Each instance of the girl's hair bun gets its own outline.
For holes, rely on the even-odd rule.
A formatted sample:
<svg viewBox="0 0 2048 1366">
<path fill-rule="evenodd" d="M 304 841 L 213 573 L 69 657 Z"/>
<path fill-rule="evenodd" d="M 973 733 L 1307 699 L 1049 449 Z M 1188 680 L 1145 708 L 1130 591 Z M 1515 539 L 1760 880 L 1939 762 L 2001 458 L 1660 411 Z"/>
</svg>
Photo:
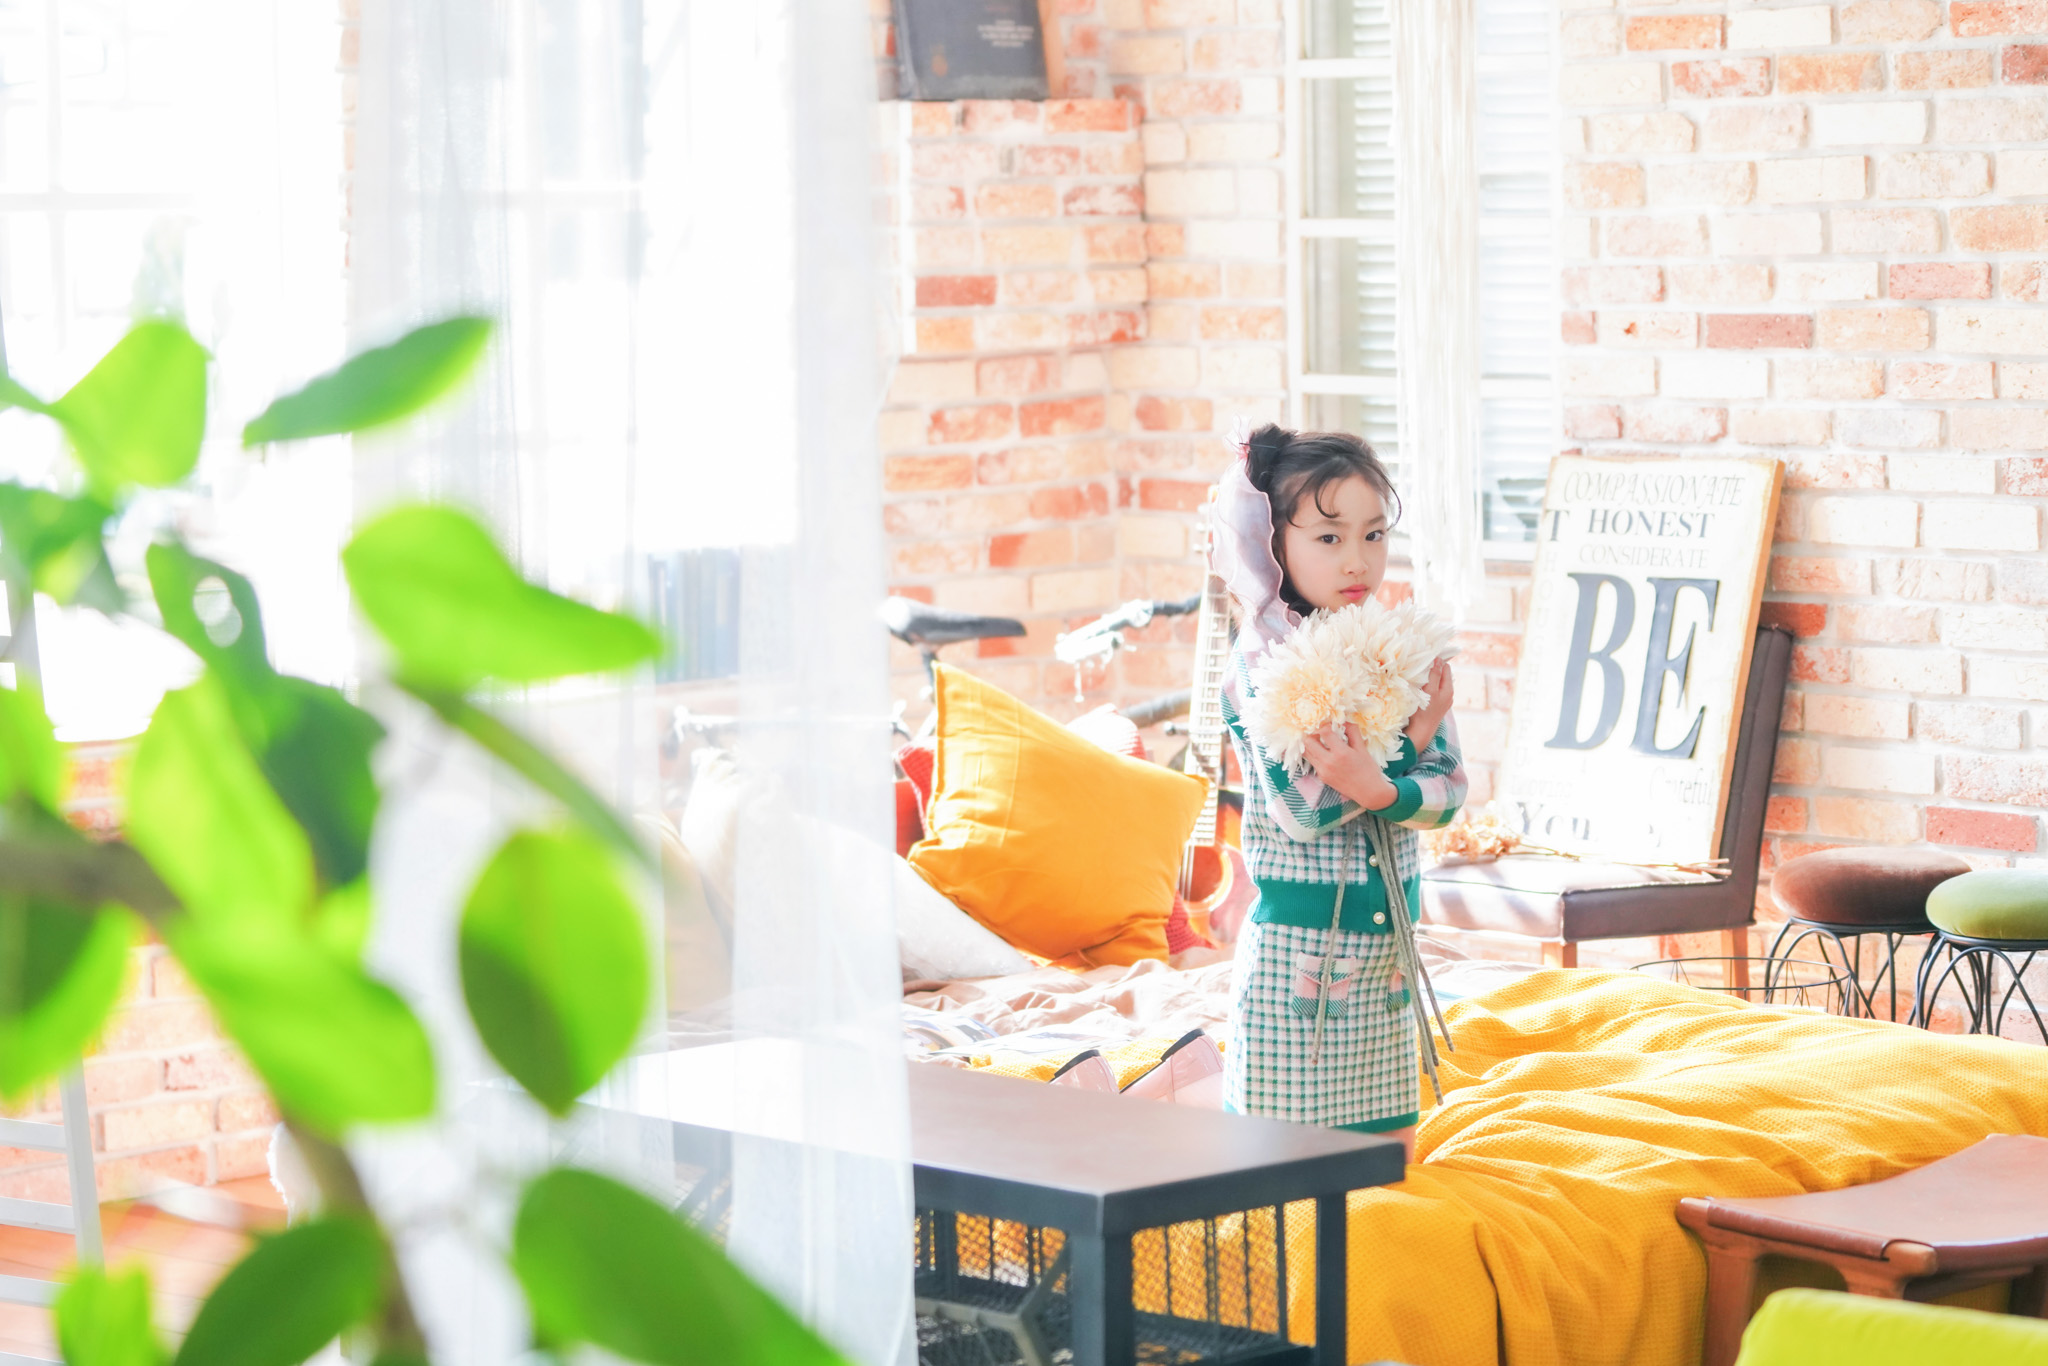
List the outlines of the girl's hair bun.
<svg viewBox="0 0 2048 1366">
<path fill-rule="evenodd" d="M 1273 476 L 1278 464 L 1296 433 L 1269 422 L 1253 432 L 1247 442 L 1247 477 L 1255 490 L 1270 495 Z"/>
</svg>

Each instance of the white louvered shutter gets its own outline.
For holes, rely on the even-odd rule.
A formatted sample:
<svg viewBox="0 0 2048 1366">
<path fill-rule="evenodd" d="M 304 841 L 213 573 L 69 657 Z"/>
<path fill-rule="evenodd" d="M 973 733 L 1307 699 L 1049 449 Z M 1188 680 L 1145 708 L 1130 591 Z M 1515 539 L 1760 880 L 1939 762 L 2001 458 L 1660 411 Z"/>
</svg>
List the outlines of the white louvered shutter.
<svg viewBox="0 0 2048 1366">
<path fill-rule="evenodd" d="M 1393 112 L 1391 37 L 1387 0 L 1300 0 L 1288 98 L 1297 176 L 1289 229 L 1295 300 L 1291 371 L 1296 421 L 1305 427 L 1356 431 L 1374 444 L 1401 482 L 1403 453 L 1396 448 L 1394 323 L 1397 274 L 1393 250 L 1394 162 L 1389 133 Z M 1485 539 L 1498 545 L 1530 542 L 1547 462 L 1557 447 L 1558 424 L 1553 384 L 1558 328 L 1555 251 L 1557 147 L 1550 0 L 1477 0 L 1481 249 L 1476 263 L 1481 311 L 1481 500 Z"/>
</svg>

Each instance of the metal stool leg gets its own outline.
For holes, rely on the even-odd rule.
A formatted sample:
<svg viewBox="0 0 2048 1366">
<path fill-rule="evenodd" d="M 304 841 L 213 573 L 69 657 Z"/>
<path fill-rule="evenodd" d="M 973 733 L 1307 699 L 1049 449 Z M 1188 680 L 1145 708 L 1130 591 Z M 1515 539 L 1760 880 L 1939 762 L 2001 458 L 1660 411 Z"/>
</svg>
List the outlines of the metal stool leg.
<svg viewBox="0 0 2048 1366">
<path fill-rule="evenodd" d="M 1964 958 L 1970 969 L 1971 985 L 1969 989 L 1971 994 L 1971 1034 L 1991 1032 L 1991 973 L 1994 963 L 1988 955 L 1974 949 L 1965 950 Z"/>
<path fill-rule="evenodd" d="M 2036 1025 L 2044 1044 L 2048 1044 L 2048 1024 L 2024 983 L 2024 973 L 2033 963 L 2039 950 L 2028 950 L 2023 959 L 2015 963 L 2010 952 L 1994 947 L 1983 951 L 1991 964 L 2002 964 L 2011 976 L 2010 984 L 1998 999 L 1995 1010 L 1990 1011 L 1989 1033 L 2002 1034 L 2003 1023 L 2014 996 L 2018 995 L 2026 1006 Z M 1995 966 L 1988 966 L 1991 985 L 1995 987 Z"/>
<path fill-rule="evenodd" d="M 1946 936 L 1937 932 L 1931 939 L 1916 972 L 1914 1007 L 1910 1023 L 1924 1029 L 1931 1029 L 1931 1017 L 1935 1002 L 1937 964 L 1943 954 L 1952 952 Z"/>
<path fill-rule="evenodd" d="M 1966 1033 L 1979 1033 L 1979 1006 L 1976 979 L 1978 970 L 1969 947 L 1941 935 L 1938 942 L 1937 956 L 1933 954 L 1923 967 L 1920 1012 L 1922 1027 L 1930 1027 L 1933 1012 L 1944 987 L 1953 981 L 1962 997 L 1967 1013 Z"/>
<path fill-rule="evenodd" d="M 1791 949 L 1786 945 L 1787 938 L 1799 928 L 1797 922 L 1789 920 L 1783 924 L 1766 951 L 1764 973 L 1764 999 L 1769 1002 L 1775 987 L 1778 973 L 1784 960 L 1789 958 Z M 1794 940 L 1794 946 L 1805 937 L 1803 930 Z"/>
<path fill-rule="evenodd" d="M 1874 1003 L 1879 986 L 1888 982 L 1890 1008 L 1887 1018 L 1897 1023 L 1901 985 L 1898 961 L 1898 955 L 1907 939 L 1919 936 L 1910 932 L 1888 930 L 1883 932 L 1885 941 L 1885 959 L 1883 967 L 1876 971 L 1865 999 L 1872 1008 L 1871 1013 L 1874 1018 Z M 1908 1022 L 1913 1022 L 1909 1015 Z"/>
<path fill-rule="evenodd" d="M 1832 969 L 1838 956 L 1848 985 L 1842 997 L 1840 1013 L 1849 1017 L 1875 1017 L 1858 979 L 1857 957 L 1841 929 L 1794 919 L 1787 921 L 1774 939 L 1766 955 L 1762 1001 L 1773 1004 L 1781 993 L 1790 995 L 1793 990 L 1785 980 L 1793 957 L 1808 940 L 1817 940 L 1822 945 L 1819 951 L 1820 961 Z M 1828 950 L 1831 943 L 1834 949 L 1833 957 Z"/>
<path fill-rule="evenodd" d="M 1968 939 L 1939 930 L 1917 976 L 1914 1023 L 1927 1027 L 1942 989 L 1953 979 L 1968 1010 L 1967 1032 L 1998 1035 L 2015 996 L 2024 1004 L 2044 1044 L 2048 1044 L 2048 1020 L 2023 979 L 2041 951 L 2048 950 L 2048 941 L 2009 941 Z M 2010 978 L 2001 992 L 1997 977 L 2001 966 Z"/>
</svg>

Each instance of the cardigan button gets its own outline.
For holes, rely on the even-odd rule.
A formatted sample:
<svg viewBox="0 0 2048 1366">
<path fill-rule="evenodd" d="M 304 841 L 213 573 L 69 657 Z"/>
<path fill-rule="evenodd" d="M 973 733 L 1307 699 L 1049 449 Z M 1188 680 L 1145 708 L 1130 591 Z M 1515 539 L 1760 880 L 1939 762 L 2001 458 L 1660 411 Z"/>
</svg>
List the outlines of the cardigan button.
<svg viewBox="0 0 2048 1366">
<path fill-rule="evenodd" d="M 1379 861 L 1376 855 L 1371 855 L 1368 860 L 1369 867 L 1379 867 Z"/>
<path fill-rule="evenodd" d="M 1386 921 L 1386 914 L 1382 912 L 1380 913 L 1375 913 L 1373 919 L 1375 924 L 1384 924 Z"/>
</svg>

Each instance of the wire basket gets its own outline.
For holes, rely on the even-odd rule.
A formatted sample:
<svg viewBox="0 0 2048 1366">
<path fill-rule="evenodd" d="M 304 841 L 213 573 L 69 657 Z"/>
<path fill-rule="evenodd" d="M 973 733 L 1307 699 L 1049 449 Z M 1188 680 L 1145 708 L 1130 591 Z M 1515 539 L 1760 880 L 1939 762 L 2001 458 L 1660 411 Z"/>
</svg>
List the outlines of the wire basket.
<svg viewBox="0 0 2048 1366">
<path fill-rule="evenodd" d="M 1226 1366 L 1294 1362 L 1310 1354 L 1289 1340 L 1286 1299 L 1288 1235 L 1310 1233 L 1313 1215 L 1306 1205 L 1296 1212 L 1267 1207 L 1140 1232 L 1132 1240 L 1137 1366 Z M 1059 1230 L 973 1215 L 918 1211 L 916 1303 L 920 1366 L 1064 1366 L 1072 1360 L 1070 1277 L 1064 1237 Z"/>
<path fill-rule="evenodd" d="M 1765 957 L 1696 957 L 1659 960 L 1634 966 L 1632 970 L 1697 989 L 1730 994 L 1755 1003 L 1808 1008 L 1835 1014 L 1850 1014 L 1855 988 L 1848 971 L 1829 962 L 1805 959 L 1773 959 Z M 1741 985 L 1745 968 L 1748 986 Z"/>
</svg>

